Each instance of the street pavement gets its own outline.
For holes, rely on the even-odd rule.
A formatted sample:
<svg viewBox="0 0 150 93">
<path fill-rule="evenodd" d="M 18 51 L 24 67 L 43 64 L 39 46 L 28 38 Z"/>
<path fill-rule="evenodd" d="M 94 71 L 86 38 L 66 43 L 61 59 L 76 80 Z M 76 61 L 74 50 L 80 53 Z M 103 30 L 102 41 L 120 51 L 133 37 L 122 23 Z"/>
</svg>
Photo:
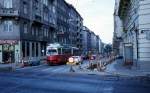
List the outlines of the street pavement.
<svg viewBox="0 0 150 93">
<path fill-rule="evenodd" d="M 46 64 L 38 66 L 34 66 L 22 68 L 17 69 L 16 71 L 23 71 L 27 72 L 25 71 L 32 72 L 40 72 L 38 71 L 43 72 L 51 72 L 56 73 L 54 72 L 59 73 L 61 73 L 69 71 L 69 67 L 66 65 L 50 66 L 49 66 Z"/>
<path fill-rule="evenodd" d="M 29 72 L 40 72 L 38 71 L 45 73 L 69 73 L 70 71 L 71 66 L 69 65 L 64 65 L 66 64 L 62 65 L 50 66 L 46 64 L 42 64 L 44 65 L 36 66 L 30 66 L 32 67 L 28 66 L 30 67 L 20 68 L 16 69 L 16 71 L 20 71 Z M 74 71 L 76 69 L 77 71 L 78 67 L 79 66 L 73 66 Z"/>
<path fill-rule="evenodd" d="M 22 68 L 12 72 L 0 72 L 0 93 L 149 93 L 150 89 L 150 81 L 148 78 L 134 77 L 120 76 L 108 75 L 88 74 L 78 73 L 74 72 L 70 72 L 70 67 L 69 65 L 49 66 L 45 64 L 46 65 L 41 65 L 39 66 Z M 78 69 L 77 65 L 74 69 Z M 87 65 L 87 63 L 86 62 L 83 66 Z"/>
</svg>

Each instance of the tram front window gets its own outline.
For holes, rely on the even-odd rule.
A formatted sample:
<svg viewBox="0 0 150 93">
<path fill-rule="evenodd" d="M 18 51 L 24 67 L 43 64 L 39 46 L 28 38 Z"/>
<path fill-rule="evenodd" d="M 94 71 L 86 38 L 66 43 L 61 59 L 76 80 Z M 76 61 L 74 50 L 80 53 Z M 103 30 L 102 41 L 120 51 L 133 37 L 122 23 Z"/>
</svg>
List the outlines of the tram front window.
<svg viewBox="0 0 150 93">
<path fill-rule="evenodd" d="M 57 55 L 57 53 L 58 55 L 57 50 L 53 49 L 49 50 L 47 52 L 48 55 Z"/>
</svg>

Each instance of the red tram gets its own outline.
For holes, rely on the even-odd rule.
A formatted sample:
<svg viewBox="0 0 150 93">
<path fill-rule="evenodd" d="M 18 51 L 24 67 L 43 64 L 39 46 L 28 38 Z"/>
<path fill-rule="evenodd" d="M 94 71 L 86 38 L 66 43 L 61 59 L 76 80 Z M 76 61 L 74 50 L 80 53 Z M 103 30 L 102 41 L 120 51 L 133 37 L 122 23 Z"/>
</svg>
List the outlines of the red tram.
<svg viewBox="0 0 150 93">
<path fill-rule="evenodd" d="M 56 43 L 52 44 L 49 44 L 47 47 L 46 53 L 47 57 L 47 63 L 48 65 L 59 64 L 65 64 L 70 56 L 77 55 L 78 53 L 78 48 L 69 46 L 67 45 L 63 45 Z"/>
</svg>

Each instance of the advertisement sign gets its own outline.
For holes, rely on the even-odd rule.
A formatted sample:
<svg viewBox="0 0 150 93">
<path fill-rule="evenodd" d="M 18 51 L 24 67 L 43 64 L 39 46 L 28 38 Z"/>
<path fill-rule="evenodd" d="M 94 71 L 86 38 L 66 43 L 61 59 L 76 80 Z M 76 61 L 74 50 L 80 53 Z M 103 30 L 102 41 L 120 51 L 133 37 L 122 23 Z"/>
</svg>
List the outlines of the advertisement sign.
<svg viewBox="0 0 150 93">
<path fill-rule="evenodd" d="M 2 45 L 3 44 L 9 44 L 14 45 L 12 44 L 17 44 L 19 42 L 16 40 L 0 40 L 0 44 Z"/>
</svg>

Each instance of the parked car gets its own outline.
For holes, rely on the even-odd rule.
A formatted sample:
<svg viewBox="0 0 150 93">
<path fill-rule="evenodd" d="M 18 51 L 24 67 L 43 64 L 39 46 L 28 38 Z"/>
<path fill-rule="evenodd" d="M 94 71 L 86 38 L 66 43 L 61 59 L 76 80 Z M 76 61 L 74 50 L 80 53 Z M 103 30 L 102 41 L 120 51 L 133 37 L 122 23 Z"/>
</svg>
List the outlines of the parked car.
<svg viewBox="0 0 150 93">
<path fill-rule="evenodd" d="M 30 57 L 29 63 L 31 66 L 35 66 L 40 65 L 40 59 L 34 58 L 35 57 L 31 58 Z"/>
<path fill-rule="evenodd" d="M 118 59 L 123 59 L 123 56 L 119 55 L 115 58 Z"/>
<path fill-rule="evenodd" d="M 80 64 L 81 62 L 81 65 L 83 61 L 81 56 L 73 56 L 69 57 L 67 64 Z"/>
<path fill-rule="evenodd" d="M 22 59 L 23 67 L 30 66 L 29 59 L 28 58 L 24 58 Z"/>
</svg>

